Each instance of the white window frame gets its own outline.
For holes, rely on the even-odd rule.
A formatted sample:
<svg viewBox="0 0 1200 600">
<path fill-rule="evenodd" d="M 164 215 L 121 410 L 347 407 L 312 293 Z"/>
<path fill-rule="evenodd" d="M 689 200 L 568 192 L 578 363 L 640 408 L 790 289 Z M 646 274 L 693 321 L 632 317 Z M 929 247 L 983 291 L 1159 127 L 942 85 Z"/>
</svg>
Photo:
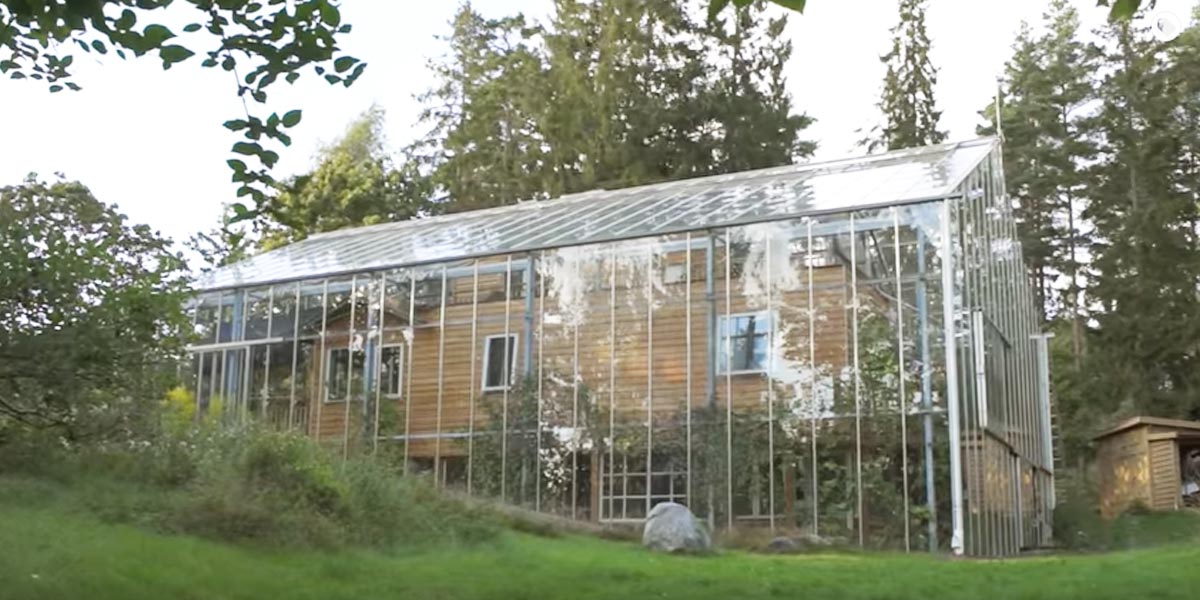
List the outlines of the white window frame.
<svg viewBox="0 0 1200 600">
<path fill-rule="evenodd" d="M 765 310 L 718 315 L 717 331 L 718 331 L 717 347 L 718 356 L 717 375 L 759 375 L 766 374 L 769 369 L 770 353 L 769 348 L 762 367 L 755 369 L 730 370 L 733 346 L 727 331 L 727 323 L 736 319 L 746 317 L 765 317 L 768 327 L 762 335 L 766 336 L 768 346 L 774 343 L 774 326 L 776 319 L 772 312 Z"/>
<path fill-rule="evenodd" d="M 507 389 L 511 389 L 516 373 L 516 358 L 519 353 L 519 337 L 514 333 L 507 334 L 497 334 L 486 336 L 483 342 L 483 361 L 481 379 L 481 390 L 484 392 L 499 392 Z M 503 384 L 498 386 L 488 386 L 487 376 L 489 371 L 490 355 L 489 351 L 492 340 L 499 340 L 507 337 L 512 339 L 512 350 L 509 357 L 510 365 L 510 371 L 507 380 L 507 384 Z"/>
<path fill-rule="evenodd" d="M 398 350 L 399 359 L 398 378 L 398 389 L 396 393 L 391 393 L 383 392 L 382 397 L 390 399 L 395 399 L 403 396 L 404 384 L 404 375 L 405 345 L 401 343 L 390 343 L 379 346 L 379 362 L 378 369 L 380 385 L 385 390 L 383 375 L 383 359 L 384 351 L 388 349 L 394 348 Z"/>
</svg>

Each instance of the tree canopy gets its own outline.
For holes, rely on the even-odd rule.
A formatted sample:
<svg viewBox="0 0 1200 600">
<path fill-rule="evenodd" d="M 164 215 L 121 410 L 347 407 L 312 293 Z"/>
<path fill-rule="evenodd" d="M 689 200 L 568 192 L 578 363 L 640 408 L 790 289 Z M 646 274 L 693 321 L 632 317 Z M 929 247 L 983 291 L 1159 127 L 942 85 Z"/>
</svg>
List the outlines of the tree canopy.
<svg viewBox="0 0 1200 600">
<path fill-rule="evenodd" d="M 884 123 L 876 133 L 875 139 L 868 140 L 868 147 L 872 149 L 880 148 L 890 150 L 937 144 L 945 140 L 946 134 L 939 126 L 941 113 L 936 107 L 934 91 L 937 81 L 937 70 L 929 56 L 931 43 L 926 31 L 925 18 L 926 11 L 925 0 L 899 0 L 899 21 L 891 30 L 893 38 L 891 48 L 880 60 L 887 66 L 879 107 L 884 116 Z"/>
<path fill-rule="evenodd" d="M 257 219 L 261 235 L 257 246 L 267 250 L 304 238 L 311 234 L 349 227 L 404 220 L 422 213 L 428 198 L 424 178 L 395 165 L 385 147 L 382 131 L 385 115 L 381 108 L 372 107 L 350 124 L 341 138 L 320 151 L 316 167 L 310 172 L 299 175 L 283 183 L 267 210 Z"/>
<path fill-rule="evenodd" d="M 0 427 L 5 420 L 37 428 L 55 427 L 73 438 L 122 426 L 128 419 L 148 413 L 132 408 L 162 398 L 183 338 L 182 305 L 187 288 L 181 258 L 171 250 L 170 242 L 143 226 L 131 226 L 114 208 L 97 200 L 85 186 L 73 181 L 44 182 L 31 177 L 20 185 L 0 188 Z"/>
<path fill-rule="evenodd" d="M 450 53 L 432 66 L 439 82 L 426 96 L 422 120 L 431 133 L 413 150 L 432 177 L 440 210 L 455 211 L 507 204 L 522 199 L 551 197 L 600 187 L 608 188 L 784 164 L 812 153 L 814 145 L 798 138 L 812 118 L 794 113 L 782 70 L 792 48 L 782 35 L 787 17 L 763 20 L 758 4 L 726 21 L 721 16 L 697 23 L 688 5 L 670 0 L 602 0 L 575 2 L 559 1 L 547 25 L 529 25 L 521 15 L 487 20 L 467 4 L 458 11 L 448 38 Z"/>
</svg>

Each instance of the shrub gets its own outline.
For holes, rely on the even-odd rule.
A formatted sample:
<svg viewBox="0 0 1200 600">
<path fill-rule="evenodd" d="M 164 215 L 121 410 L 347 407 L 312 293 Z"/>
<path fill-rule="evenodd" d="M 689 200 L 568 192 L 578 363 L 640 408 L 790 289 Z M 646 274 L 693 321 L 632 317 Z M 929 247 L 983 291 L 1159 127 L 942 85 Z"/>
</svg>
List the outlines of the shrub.
<svg viewBox="0 0 1200 600">
<path fill-rule="evenodd" d="M 223 540 L 278 547 L 318 547 L 365 546 L 384 549 L 438 543 L 473 543 L 492 538 L 499 529 L 497 517 L 480 508 L 473 508 L 440 493 L 424 480 L 404 477 L 384 461 L 365 456 L 343 461 L 305 437 L 253 427 L 225 427 L 201 423 L 183 427 L 169 425 L 139 441 L 68 444 L 53 436 L 33 435 L 7 440 L 0 452 L 0 475 L 7 478 L 6 486 L 18 481 L 42 481 L 58 491 L 57 498 L 109 521 L 133 523 L 172 533 L 184 533 Z"/>
</svg>

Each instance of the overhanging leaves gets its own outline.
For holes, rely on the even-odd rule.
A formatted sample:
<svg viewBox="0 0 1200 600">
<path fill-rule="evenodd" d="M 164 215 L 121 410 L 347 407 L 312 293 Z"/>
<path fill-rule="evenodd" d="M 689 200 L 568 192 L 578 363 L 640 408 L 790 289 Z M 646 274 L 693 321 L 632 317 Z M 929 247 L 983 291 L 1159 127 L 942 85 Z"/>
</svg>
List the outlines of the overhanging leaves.
<svg viewBox="0 0 1200 600">
<path fill-rule="evenodd" d="M 51 92 L 80 89 L 71 80 L 72 51 L 107 54 L 110 48 L 121 58 L 157 52 L 165 70 L 203 52 L 202 68 L 218 68 L 238 74 L 235 92 L 253 113 L 255 104 L 267 104 L 269 88 L 280 79 L 293 84 L 306 70 L 338 72 L 325 78 L 331 84 L 352 85 L 363 72 L 366 63 L 341 53 L 336 36 L 350 32 L 335 1 L 320 0 L 252 2 L 245 0 L 95 0 L 88 2 L 28 2 L 21 0 L 0 0 L 0 13 L 6 16 L 0 27 L 0 72 L 14 80 L 29 79 L 44 82 Z M 246 168 L 234 172 L 235 180 L 244 183 L 239 193 L 253 197 L 254 205 L 238 216 L 253 218 L 262 208 L 276 183 L 268 171 L 278 160 L 278 153 L 263 145 L 267 140 L 286 146 L 292 139 L 282 129 L 299 125 L 300 111 L 288 111 L 267 122 L 248 113 L 245 118 L 226 121 L 224 126 L 243 137 L 232 149 L 235 154 L 256 159 L 262 168 Z M 180 38 L 163 22 L 163 10 L 171 4 L 188 6 L 194 12 L 182 30 L 191 35 Z"/>
</svg>

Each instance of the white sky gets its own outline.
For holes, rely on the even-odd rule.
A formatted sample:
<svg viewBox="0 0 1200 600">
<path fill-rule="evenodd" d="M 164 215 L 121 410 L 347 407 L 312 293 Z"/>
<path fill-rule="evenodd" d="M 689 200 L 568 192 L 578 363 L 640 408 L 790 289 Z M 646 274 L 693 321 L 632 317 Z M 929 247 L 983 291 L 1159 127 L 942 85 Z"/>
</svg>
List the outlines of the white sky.
<svg viewBox="0 0 1200 600">
<path fill-rule="evenodd" d="M 216 224 L 223 204 L 234 200 L 226 160 L 235 137 L 220 124 L 243 113 L 228 72 L 200 68 L 198 57 L 165 73 L 155 56 L 124 62 L 112 56 L 79 55 L 75 60 L 76 80 L 85 90 L 51 94 L 37 81 L 0 79 L 0 106 L 8 116 L 0 128 L 0 185 L 17 184 L 31 171 L 49 179 L 55 172 L 83 182 L 103 201 L 117 204 L 134 222 L 146 223 L 179 241 Z M 303 122 L 293 130 L 294 145 L 282 150 L 277 176 L 307 170 L 319 145 L 336 138 L 351 120 L 374 102 L 388 110 L 388 140 L 397 147 L 412 139 L 419 105 L 414 96 L 432 85 L 425 61 L 442 53 L 443 45 L 433 37 L 445 33 L 458 2 L 344 1 L 342 19 L 355 27 L 341 42 L 346 52 L 370 63 L 362 78 L 351 88 L 329 86 L 308 72 L 294 88 L 279 82 L 270 99 L 273 110 L 304 109 Z M 804 15 L 792 15 L 788 31 L 796 47 L 787 74 L 796 109 L 819 119 L 804 135 L 819 142 L 819 159 L 856 153 L 857 130 L 871 126 L 878 118 L 875 106 L 883 73 L 879 58 L 891 40 L 887 30 L 896 20 L 895 0 L 811 0 Z M 1013 38 L 1022 19 L 1038 23 L 1046 0 L 931 0 L 927 25 L 933 42 L 932 59 L 940 69 L 936 96 L 952 140 L 973 138 L 979 110 L 993 97 L 996 77 L 1010 53 Z M 475 7 L 488 17 L 521 12 L 542 19 L 551 8 L 551 0 L 474 0 Z M 1106 12 L 1093 0 L 1075 0 L 1087 28 L 1101 24 Z M 1186 21 L 1191 0 L 1159 0 L 1156 13 L 1171 13 Z"/>
</svg>

